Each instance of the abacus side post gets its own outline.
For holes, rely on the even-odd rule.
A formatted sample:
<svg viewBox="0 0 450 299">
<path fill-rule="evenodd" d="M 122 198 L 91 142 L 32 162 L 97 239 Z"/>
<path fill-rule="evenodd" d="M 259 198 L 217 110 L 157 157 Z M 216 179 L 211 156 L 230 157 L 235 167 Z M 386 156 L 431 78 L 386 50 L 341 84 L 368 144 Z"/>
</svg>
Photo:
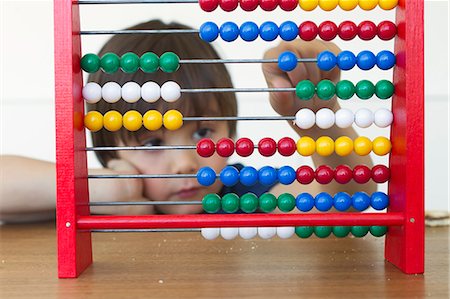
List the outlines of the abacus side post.
<svg viewBox="0 0 450 299">
<path fill-rule="evenodd" d="M 56 158 L 57 180 L 57 209 L 58 271 L 58 277 L 63 278 L 73 278 L 79 276 L 82 271 L 92 263 L 92 249 L 90 232 L 80 232 L 77 227 L 77 217 L 89 215 L 88 199 L 86 145 L 83 121 L 84 115 L 84 105 L 82 97 L 82 76 L 80 65 L 81 46 L 79 31 L 79 14 L 78 5 L 70 0 L 54 0 L 55 65 L 55 99 L 56 121 Z"/>
</svg>

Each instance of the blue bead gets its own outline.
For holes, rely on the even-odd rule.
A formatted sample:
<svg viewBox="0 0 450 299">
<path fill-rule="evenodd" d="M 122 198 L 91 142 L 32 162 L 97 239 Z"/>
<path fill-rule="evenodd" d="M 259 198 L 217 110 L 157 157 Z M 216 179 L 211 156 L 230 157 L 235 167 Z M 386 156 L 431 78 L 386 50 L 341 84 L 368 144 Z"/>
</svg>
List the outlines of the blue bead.
<svg viewBox="0 0 450 299">
<path fill-rule="evenodd" d="M 288 166 L 282 166 L 282 167 L 278 169 L 278 180 L 281 184 L 285 185 L 289 185 L 293 183 L 295 181 L 296 177 L 296 172 L 292 167 Z"/>
<path fill-rule="evenodd" d="M 382 192 L 374 192 L 371 197 L 371 206 L 376 210 L 382 210 L 386 208 L 389 204 L 389 199 L 388 195 Z"/>
<path fill-rule="evenodd" d="M 356 58 L 354 54 L 352 52 L 348 51 L 343 51 L 339 53 L 337 57 L 337 64 L 341 70 L 349 70 L 353 68 L 355 66 L 356 62 Z"/>
<path fill-rule="evenodd" d="M 217 25 L 215 23 L 211 22 L 207 22 L 203 24 L 202 24 L 199 30 L 199 34 L 201 39 L 207 42 L 211 42 L 217 39 L 217 38 L 219 34 L 219 29 Z"/>
<path fill-rule="evenodd" d="M 216 179 L 216 175 L 215 171 L 212 168 L 208 167 L 201 167 L 197 173 L 197 180 L 200 185 L 204 186 L 208 186 L 213 185 Z"/>
<path fill-rule="evenodd" d="M 256 184 L 258 180 L 258 171 L 254 168 L 250 166 L 245 166 L 240 170 L 239 177 L 241 183 L 245 186 L 251 186 Z"/>
<path fill-rule="evenodd" d="M 300 193 L 296 198 L 296 206 L 300 211 L 307 212 L 311 210 L 314 206 L 314 199 L 312 195 L 308 193 Z"/>
<path fill-rule="evenodd" d="M 286 41 L 291 41 L 297 38 L 298 34 L 298 27 L 294 22 L 290 21 L 286 21 L 281 24 L 279 30 L 279 34 L 281 38 L 282 39 Z"/>
<path fill-rule="evenodd" d="M 335 67 L 337 63 L 337 59 L 335 55 L 332 52 L 328 51 L 322 51 L 317 57 L 317 64 L 318 68 L 322 70 L 329 71 Z"/>
<path fill-rule="evenodd" d="M 236 40 L 239 35 L 239 29 L 237 25 L 235 23 L 231 22 L 224 22 L 220 28 L 220 35 L 223 40 L 229 42 Z"/>
<path fill-rule="evenodd" d="M 339 192 L 335 194 L 334 199 L 334 207 L 339 211 L 346 211 L 351 207 L 352 203 L 352 199 L 350 195 L 348 193 L 344 192 Z"/>
<path fill-rule="evenodd" d="M 249 22 L 251 21 L 243 23 L 240 27 L 240 37 L 245 41 L 249 41 L 247 42 L 254 41 L 259 35 L 259 29 L 257 25 L 253 22 Z"/>
<path fill-rule="evenodd" d="M 237 184 L 239 180 L 239 171 L 235 168 L 237 167 L 229 166 L 225 166 L 220 173 L 220 179 L 222 183 L 226 186 L 233 186 Z"/>
<path fill-rule="evenodd" d="M 269 166 L 263 166 L 258 172 L 258 174 L 259 182 L 264 185 L 272 185 L 275 183 L 276 183 L 278 177 L 277 172 L 273 167 Z"/>
<path fill-rule="evenodd" d="M 271 41 L 275 40 L 278 36 L 279 32 L 279 28 L 278 27 L 274 22 L 268 21 L 266 22 L 264 22 L 260 27 L 260 35 L 263 40 L 267 41 Z"/>
<path fill-rule="evenodd" d="M 379 52 L 376 57 L 376 63 L 379 68 L 383 70 L 388 70 L 394 66 L 396 62 L 396 58 L 394 54 L 390 51 L 385 50 L 380 52 Z"/>
<path fill-rule="evenodd" d="M 282 53 L 281 53 L 278 58 L 278 65 L 280 69 L 286 72 L 291 71 L 296 68 L 298 61 L 297 63 L 297 58 L 295 54 L 291 52 L 287 51 Z"/>
<path fill-rule="evenodd" d="M 367 209 L 370 205 L 371 201 L 370 197 L 364 192 L 356 192 L 352 197 L 352 203 L 354 208 L 359 211 L 363 211 Z"/>
<path fill-rule="evenodd" d="M 361 51 L 357 56 L 357 64 L 360 69 L 365 70 L 369 70 L 373 68 L 375 66 L 376 62 L 376 58 L 374 54 L 370 51 Z"/>
<path fill-rule="evenodd" d="M 320 192 L 322 193 L 317 194 L 315 198 L 315 205 L 318 210 L 323 212 L 331 209 L 333 205 L 333 199 L 331 195 L 325 192 Z"/>
</svg>

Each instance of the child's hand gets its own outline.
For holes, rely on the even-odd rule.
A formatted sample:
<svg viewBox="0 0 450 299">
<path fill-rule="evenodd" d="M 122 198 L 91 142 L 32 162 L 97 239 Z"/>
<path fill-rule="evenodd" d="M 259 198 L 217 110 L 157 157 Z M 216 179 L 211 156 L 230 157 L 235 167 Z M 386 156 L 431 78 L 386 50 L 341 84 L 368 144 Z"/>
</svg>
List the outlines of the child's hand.
<svg viewBox="0 0 450 299">
<path fill-rule="evenodd" d="M 263 63 L 262 68 L 266 80 L 269 87 L 274 88 L 282 88 L 295 87 L 297 83 L 303 80 L 310 80 L 315 84 L 324 79 L 328 79 L 335 82 L 340 78 L 340 70 L 336 67 L 329 72 L 320 70 L 315 63 L 299 63 L 293 71 L 287 73 L 279 69 L 278 65 L 273 63 Z M 316 58 L 319 53 L 327 50 L 337 54 L 341 51 L 334 43 L 317 40 L 306 42 L 301 40 L 297 40 L 292 42 L 282 42 L 277 46 L 268 50 L 264 55 L 264 59 L 277 59 L 280 54 L 286 51 L 293 52 L 298 58 Z M 286 92 L 272 92 L 270 95 L 270 102 L 275 111 L 281 115 L 292 116 L 302 108 L 307 108 L 316 111 L 324 107 L 332 109 L 337 102 L 332 99 L 328 101 L 320 100 L 316 98 L 306 101 L 299 100 L 294 93 Z"/>
</svg>

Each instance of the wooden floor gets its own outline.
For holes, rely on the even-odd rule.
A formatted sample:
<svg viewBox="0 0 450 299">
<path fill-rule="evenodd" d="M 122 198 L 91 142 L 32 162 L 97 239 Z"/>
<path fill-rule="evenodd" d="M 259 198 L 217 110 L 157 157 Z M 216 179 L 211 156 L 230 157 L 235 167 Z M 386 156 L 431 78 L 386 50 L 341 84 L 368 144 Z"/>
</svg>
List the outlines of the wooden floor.
<svg viewBox="0 0 450 299">
<path fill-rule="evenodd" d="M 248 241 L 240 239 L 229 241 L 222 240 L 206 241 L 198 233 L 104 234 L 94 234 L 94 264 L 77 279 L 57 279 L 56 244 L 54 224 L 49 223 L 36 225 L 13 225 L 0 227 L 1 240 L 0 269 L 0 298 L 7 298 L 194 298 L 340 298 L 449 298 L 449 227 L 428 228 L 426 238 L 426 275 L 405 275 L 393 266 L 383 260 L 383 239 L 368 236 L 362 239 L 311 238 L 307 240 L 292 238 L 288 240 L 275 239 L 267 240 L 256 239 Z"/>
</svg>

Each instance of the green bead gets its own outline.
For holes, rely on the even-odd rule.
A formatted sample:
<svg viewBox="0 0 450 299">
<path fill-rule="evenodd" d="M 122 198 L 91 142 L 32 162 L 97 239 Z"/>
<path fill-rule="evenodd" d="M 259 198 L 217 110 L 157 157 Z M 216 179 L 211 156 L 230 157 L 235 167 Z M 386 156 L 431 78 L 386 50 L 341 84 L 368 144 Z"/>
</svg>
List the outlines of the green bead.
<svg viewBox="0 0 450 299">
<path fill-rule="evenodd" d="M 368 232 L 369 231 L 369 227 L 367 226 L 353 226 L 351 229 L 351 233 L 356 237 L 361 238 L 359 237 L 364 237 Z"/>
<path fill-rule="evenodd" d="M 268 213 L 273 211 L 277 206 L 277 199 L 273 194 L 269 193 L 264 193 L 259 199 L 259 203 L 260 209 L 264 212 Z"/>
<path fill-rule="evenodd" d="M 176 71 L 179 67 L 179 58 L 175 53 L 171 52 L 166 52 L 160 56 L 159 62 L 161 70 L 167 73 L 171 73 Z"/>
<path fill-rule="evenodd" d="M 107 53 L 103 55 L 100 62 L 101 67 L 105 73 L 112 73 L 117 72 L 120 66 L 120 57 L 113 53 Z"/>
<path fill-rule="evenodd" d="M 343 81 L 339 81 L 336 85 L 336 93 L 337 97 L 343 100 L 347 100 L 351 98 L 355 93 L 355 87 L 353 83 L 347 80 L 341 80 Z"/>
<path fill-rule="evenodd" d="M 97 55 L 90 53 L 85 55 L 84 55 L 81 60 L 81 68 L 85 71 L 89 73 L 93 73 L 97 72 L 100 68 L 100 59 Z"/>
<path fill-rule="evenodd" d="M 318 83 L 316 88 L 317 90 L 317 95 L 320 99 L 324 100 L 328 100 L 332 98 L 335 94 L 336 89 L 335 86 L 332 81 L 328 80 L 323 80 Z"/>
<path fill-rule="evenodd" d="M 222 197 L 222 210 L 226 212 L 227 213 L 235 213 L 239 208 L 239 196 L 233 193 L 228 193 Z"/>
<path fill-rule="evenodd" d="M 375 91 L 375 87 L 372 82 L 371 82 L 367 80 L 360 80 L 356 85 L 356 92 L 357 96 L 361 99 L 368 99 L 372 97 L 374 95 Z"/>
<path fill-rule="evenodd" d="M 346 237 L 350 232 L 351 231 L 351 227 L 347 226 L 336 226 L 332 228 L 333 235 L 334 234 L 336 237 L 341 238 Z"/>
<path fill-rule="evenodd" d="M 148 73 L 153 73 L 157 71 L 159 67 L 159 57 L 155 54 L 152 52 L 148 52 L 143 54 L 140 58 L 140 66 L 143 72 Z"/>
<path fill-rule="evenodd" d="M 220 210 L 221 206 L 221 201 L 220 197 L 216 194 L 207 194 L 202 200 L 202 205 L 204 210 L 208 213 L 216 213 Z"/>
<path fill-rule="evenodd" d="M 321 238 L 325 238 L 329 236 L 330 235 L 332 231 L 332 227 L 328 226 L 317 226 L 315 227 L 314 228 L 314 233 L 317 237 Z"/>
<path fill-rule="evenodd" d="M 302 238 L 306 238 L 310 237 L 313 233 L 314 231 L 314 227 L 308 226 L 301 226 L 299 227 L 295 227 L 295 232 L 298 237 Z"/>
<path fill-rule="evenodd" d="M 379 80 L 375 86 L 375 93 L 378 98 L 383 99 L 387 99 L 391 97 L 393 95 L 394 91 L 394 87 L 393 83 L 387 80 Z"/>
<path fill-rule="evenodd" d="M 282 193 L 278 198 L 278 203 L 277 201 L 278 207 L 282 212 L 289 212 L 293 210 L 296 205 L 296 201 L 294 196 L 292 194 L 286 193 Z"/>
<path fill-rule="evenodd" d="M 296 87 L 296 94 L 299 99 L 304 100 L 308 100 L 312 98 L 314 96 L 315 92 L 315 87 L 313 83 L 311 81 L 307 80 L 303 80 L 298 83 Z"/>
<path fill-rule="evenodd" d="M 252 193 L 246 193 L 248 194 L 244 194 L 240 199 L 240 208 L 243 212 L 247 213 L 251 213 L 255 212 L 258 206 L 258 199 L 256 195 Z"/>
<path fill-rule="evenodd" d="M 373 236 L 378 237 L 380 237 L 386 234 L 387 230 L 387 227 L 385 226 L 371 226 L 370 228 L 370 232 Z"/>
<path fill-rule="evenodd" d="M 140 60 L 138 56 L 134 53 L 131 52 L 127 52 L 121 56 L 120 63 L 121 69 L 122 67 L 123 72 L 128 73 L 132 73 L 136 72 L 139 68 Z"/>
</svg>

